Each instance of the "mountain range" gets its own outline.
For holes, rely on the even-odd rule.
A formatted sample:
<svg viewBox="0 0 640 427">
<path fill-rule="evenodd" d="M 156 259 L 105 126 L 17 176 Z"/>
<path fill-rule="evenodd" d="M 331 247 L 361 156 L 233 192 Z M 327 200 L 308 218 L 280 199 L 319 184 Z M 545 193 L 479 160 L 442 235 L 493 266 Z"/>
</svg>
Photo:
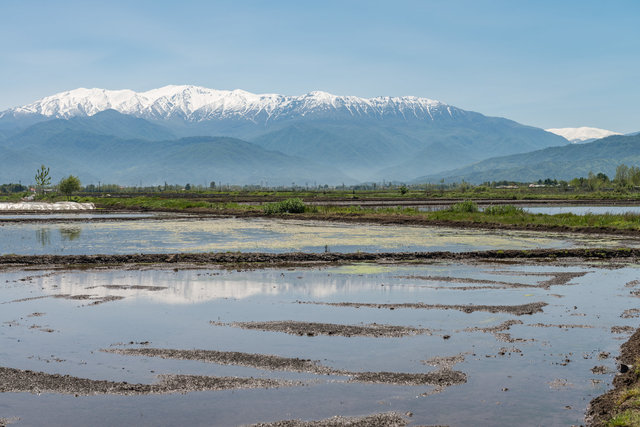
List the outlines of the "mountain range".
<svg viewBox="0 0 640 427">
<path fill-rule="evenodd" d="M 33 172 L 41 163 L 50 166 L 55 179 L 71 173 L 79 176 L 84 183 L 113 182 L 129 185 L 151 185 L 186 182 L 207 184 L 211 181 L 236 184 L 301 185 L 325 184 L 336 185 L 370 181 L 410 181 L 419 176 L 433 176 L 493 158 L 570 145 L 565 137 L 503 118 L 490 117 L 433 100 L 409 96 L 366 98 L 334 95 L 318 91 L 299 96 L 255 94 L 240 90 L 226 91 L 193 86 L 168 86 L 144 92 L 127 90 L 77 89 L 46 97 L 27 105 L 0 112 L 0 182 L 33 181 Z"/>
<path fill-rule="evenodd" d="M 576 177 L 585 177 L 591 172 L 596 173 L 603 172 L 611 178 L 615 176 L 616 167 L 623 163 L 629 166 L 640 166 L 640 133 L 631 135 L 614 135 L 588 143 L 548 148 L 531 152 L 489 159 L 456 169 L 414 179 L 415 183 L 430 182 L 437 182 L 442 179 L 448 182 L 457 182 L 464 181 L 476 184 L 491 181 L 511 181 L 532 182 L 549 178 L 561 180 L 569 180 Z"/>
</svg>

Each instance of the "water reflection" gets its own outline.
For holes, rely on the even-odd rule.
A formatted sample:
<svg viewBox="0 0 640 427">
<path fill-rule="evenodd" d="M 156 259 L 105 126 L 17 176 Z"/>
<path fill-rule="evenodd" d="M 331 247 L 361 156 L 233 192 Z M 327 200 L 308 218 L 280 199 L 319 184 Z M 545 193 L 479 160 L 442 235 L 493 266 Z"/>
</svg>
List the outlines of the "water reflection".
<svg viewBox="0 0 640 427">
<path fill-rule="evenodd" d="M 35 231 L 36 241 L 37 241 L 44 247 L 49 246 L 51 243 L 51 236 L 50 229 L 48 228 L 40 228 L 42 229 L 38 229 Z"/>
<path fill-rule="evenodd" d="M 60 228 L 59 230 L 61 237 L 63 241 L 73 241 L 79 238 L 81 234 L 81 228 L 79 227 L 68 227 L 64 228 Z"/>
</svg>

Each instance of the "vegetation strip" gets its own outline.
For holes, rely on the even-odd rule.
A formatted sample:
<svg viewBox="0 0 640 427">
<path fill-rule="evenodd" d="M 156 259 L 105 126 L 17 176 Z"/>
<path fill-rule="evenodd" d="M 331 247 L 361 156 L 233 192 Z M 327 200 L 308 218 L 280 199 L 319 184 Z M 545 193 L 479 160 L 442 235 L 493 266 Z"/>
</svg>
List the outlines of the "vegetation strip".
<svg viewBox="0 0 640 427">
<path fill-rule="evenodd" d="M 544 302 L 537 302 L 519 305 L 454 305 L 415 303 L 375 303 L 343 302 L 334 303 L 324 302 L 298 302 L 302 304 L 307 304 L 333 306 L 341 307 L 391 309 L 425 309 L 448 310 L 456 310 L 470 313 L 480 311 L 494 313 L 502 312 L 515 315 L 530 315 L 538 312 L 542 312 L 542 308 L 548 304 Z"/>
<path fill-rule="evenodd" d="M 591 401 L 586 416 L 587 425 L 591 427 L 618 426 L 635 426 L 640 425 L 640 328 L 621 347 L 621 353 L 617 359 L 619 363 L 632 367 L 625 372 L 617 374 L 613 380 L 613 389 Z"/>
<path fill-rule="evenodd" d="M 336 416 L 326 419 L 313 421 L 291 420 L 286 420 L 271 422 L 253 424 L 245 427 L 369 427 L 373 426 L 378 427 L 402 427 L 408 424 L 407 420 L 399 414 L 394 412 L 390 412 L 359 417 L 348 417 Z"/>
<path fill-rule="evenodd" d="M 0 367 L 0 392 L 56 393 L 82 395 L 112 394 L 125 395 L 163 394 L 236 389 L 259 388 L 275 388 L 301 385 L 303 383 L 273 379 L 179 375 L 158 375 L 160 381 L 155 384 L 132 384 L 125 382 L 115 382 L 74 377 L 67 375 L 52 374 L 4 367 Z"/>
<path fill-rule="evenodd" d="M 310 262 L 328 263 L 339 262 L 372 261 L 469 260 L 548 259 L 576 258 L 593 259 L 640 258 L 640 248 L 592 248 L 588 249 L 575 248 L 571 249 L 498 250 L 463 252 L 453 252 L 441 251 L 427 252 L 347 253 L 256 253 L 244 252 L 145 254 L 78 255 L 16 255 L 12 254 L 0 255 L 0 265 L 79 265 L 172 263 L 198 263 L 221 264 L 256 263 L 276 264 L 283 263 Z"/>
<path fill-rule="evenodd" d="M 378 208 L 355 205 L 348 206 L 308 205 L 302 199 L 294 197 L 263 205 L 242 204 L 223 199 L 200 200 L 192 199 L 165 199 L 157 197 L 114 198 L 82 198 L 82 202 L 91 202 L 101 207 L 175 212 L 182 212 L 253 217 L 273 217 L 289 219 L 360 222 L 388 224 L 427 225 L 435 225 L 455 227 L 550 231 L 566 231 L 586 233 L 632 234 L 640 229 L 640 215 L 630 214 L 593 214 L 577 215 L 568 213 L 552 215 L 527 213 L 520 207 L 502 204 L 502 200 L 496 200 L 497 205 L 488 206 L 484 210 L 480 210 L 475 202 L 469 200 L 459 201 L 446 210 L 423 212 L 414 207 L 396 206 Z M 352 203 L 353 199 L 345 199 L 341 201 Z M 426 199 L 417 199 L 426 204 Z M 438 201 L 439 205 L 448 202 Z"/>
<path fill-rule="evenodd" d="M 339 335 L 347 337 L 356 336 L 379 337 L 398 337 L 422 334 L 431 335 L 432 331 L 428 329 L 402 326 L 378 324 L 354 325 L 349 325 L 295 321 L 288 321 L 240 322 L 227 323 L 211 321 L 210 323 L 217 326 L 228 326 L 245 329 L 281 332 L 293 335 L 306 336 L 324 335 L 331 336 Z"/>
</svg>

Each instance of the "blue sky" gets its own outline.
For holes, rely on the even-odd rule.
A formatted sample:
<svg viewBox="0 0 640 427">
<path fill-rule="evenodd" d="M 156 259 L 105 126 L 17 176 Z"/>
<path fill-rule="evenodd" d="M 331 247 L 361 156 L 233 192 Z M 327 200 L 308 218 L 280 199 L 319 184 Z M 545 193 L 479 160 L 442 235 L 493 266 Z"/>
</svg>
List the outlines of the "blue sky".
<svg viewBox="0 0 640 427">
<path fill-rule="evenodd" d="M 243 89 L 258 93 L 271 92 L 296 95 L 315 90 L 368 97 L 383 95 L 413 95 L 431 98 L 488 115 L 500 116 L 543 128 L 590 126 L 625 132 L 640 131 L 640 0 L 588 1 L 485 1 L 479 0 L 371 1 L 277 1 L 59 1 L 1 0 L 0 5 L 0 109 L 21 105 L 60 91 L 81 87 L 145 90 L 169 84 L 193 84 L 219 89 Z"/>
</svg>

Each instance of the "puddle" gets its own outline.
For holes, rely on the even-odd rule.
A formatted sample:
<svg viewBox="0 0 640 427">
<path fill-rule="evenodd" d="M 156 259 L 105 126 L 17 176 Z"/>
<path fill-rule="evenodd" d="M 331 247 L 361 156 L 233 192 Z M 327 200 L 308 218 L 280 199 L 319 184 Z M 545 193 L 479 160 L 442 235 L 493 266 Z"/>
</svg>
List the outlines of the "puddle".
<svg viewBox="0 0 640 427">
<path fill-rule="evenodd" d="M 640 240 L 623 237 L 574 236 L 546 232 L 466 230 L 441 227 L 421 227 L 354 224 L 236 218 L 213 219 L 180 219 L 66 223 L 58 224 L 20 223 L 0 223 L 0 229 L 3 237 L 0 241 L 0 254 L 111 254 L 239 251 L 244 252 L 358 252 L 475 251 L 495 249 L 518 249 L 639 246 Z"/>
<path fill-rule="evenodd" d="M 636 266 L 623 265 L 616 269 L 578 265 L 435 262 L 430 264 L 353 264 L 340 267 L 273 269 L 242 271 L 167 268 L 70 270 L 5 270 L 0 277 L 0 377 L 18 379 L 4 384 L 0 407 L 3 417 L 14 417 L 26 424 L 96 425 L 108 419 L 110 423 L 175 424 L 231 426 L 288 419 L 319 420 L 335 416 L 358 417 L 388 412 L 411 415 L 411 425 L 520 425 L 523 419 L 538 420 L 544 413 L 544 425 L 581 425 L 587 403 L 610 387 L 620 343 L 637 327 L 637 300 L 629 294 L 640 271 Z M 378 309 L 419 303 L 430 308 Z M 520 308 L 538 304 L 528 315 Z M 488 311 L 464 310 L 469 306 L 482 307 Z"/>
</svg>

